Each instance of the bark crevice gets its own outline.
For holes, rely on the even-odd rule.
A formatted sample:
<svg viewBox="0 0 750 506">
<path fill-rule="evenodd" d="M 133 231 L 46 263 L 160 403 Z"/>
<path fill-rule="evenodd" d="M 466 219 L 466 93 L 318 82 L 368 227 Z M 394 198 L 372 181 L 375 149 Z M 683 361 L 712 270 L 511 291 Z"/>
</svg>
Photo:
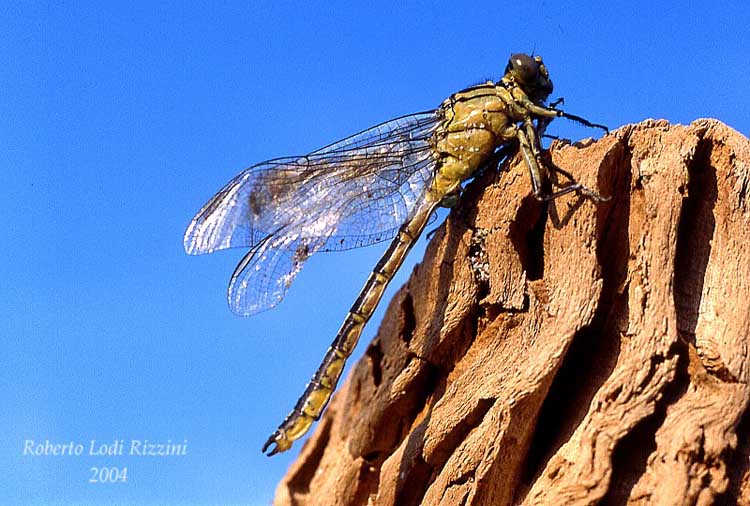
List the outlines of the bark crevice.
<svg viewBox="0 0 750 506">
<path fill-rule="evenodd" d="M 750 141 L 716 120 L 698 120 L 688 127 L 650 120 L 621 128 L 599 140 L 576 144 L 552 143 L 550 162 L 611 199 L 599 206 L 571 194 L 546 205 L 529 196 L 528 175 L 520 157 L 509 157 L 499 174 L 486 171 L 469 184 L 445 223 L 435 231 L 424 259 L 390 305 L 373 344 L 332 401 L 328 411 L 277 490 L 275 504 L 307 506 L 512 505 L 580 504 L 637 505 L 750 504 L 750 311 Z"/>
</svg>

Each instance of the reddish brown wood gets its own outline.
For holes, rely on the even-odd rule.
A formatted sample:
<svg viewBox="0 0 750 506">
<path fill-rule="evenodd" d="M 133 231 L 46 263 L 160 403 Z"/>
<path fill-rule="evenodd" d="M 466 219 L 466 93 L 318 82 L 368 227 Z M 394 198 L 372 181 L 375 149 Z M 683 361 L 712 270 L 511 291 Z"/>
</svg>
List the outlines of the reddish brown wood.
<svg viewBox="0 0 750 506">
<path fill-rule="evenodd" d="M 750 414 L 750 141 L 716 120 L 699 120 L 686 127 L 651 120 L 621 128 L 600 140 L 572 145 L 556 143 L 551 150 L 554 163 L 613 199 L 599 206 L 570 195 L 546 207 L 530 197 L 527 171 L 518 159 L 499 175 L 488 174 L 468 186 L 460 205 L 435 235 L 422 262 L 391 303 L 380 329 L 277 490 L 275 505 L 505 505 L 618 504 L 663 505 L 750 504 Z"/>
</svg>

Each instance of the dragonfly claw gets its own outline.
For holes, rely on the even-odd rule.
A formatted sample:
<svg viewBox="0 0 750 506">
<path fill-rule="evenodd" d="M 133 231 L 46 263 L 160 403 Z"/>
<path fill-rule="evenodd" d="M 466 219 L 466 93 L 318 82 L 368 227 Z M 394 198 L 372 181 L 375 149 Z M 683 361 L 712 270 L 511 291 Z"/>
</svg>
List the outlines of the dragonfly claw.
<svg viewBox="0 0 750 506">
<path fill-rule="evenodd" d="M 287 439 L 281 432 L 277 430 L 271 435 L 265 443 L 262 448 L 262 452 L 265 453 L 270 449 L 267 454 L 269 457 L 281 452 L 288 450 L 291 446 L 292 442 Z M 276 445 L 274 446 L 271 449 L 271 445 Z"/>
</svg>

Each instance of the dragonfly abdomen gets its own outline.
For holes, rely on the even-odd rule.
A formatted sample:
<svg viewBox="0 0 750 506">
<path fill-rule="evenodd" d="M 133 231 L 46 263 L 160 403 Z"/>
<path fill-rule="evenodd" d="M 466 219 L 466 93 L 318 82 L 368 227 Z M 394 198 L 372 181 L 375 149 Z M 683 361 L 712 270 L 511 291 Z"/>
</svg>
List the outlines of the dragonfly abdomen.
<svg viewBox="0 0 750 506">
<path fill-rule="evenodd" d="M 314 421 L 318 419 L 328 403 L 343 371 L 346 361 L 355 348 L 365 326 L 379 303 L 386 288 L 424 228 L 430 216 L 440 201 L 429 197 L 410 220 L 403 224 L 367 280 L 324 357 L 321 364 L 293 409 L 264 445 L 264 453 L 272 444 L 276 444 L 269 455 L 284 451 L 290 447 L 293 441 L 305 434 Z"/>
</svg>

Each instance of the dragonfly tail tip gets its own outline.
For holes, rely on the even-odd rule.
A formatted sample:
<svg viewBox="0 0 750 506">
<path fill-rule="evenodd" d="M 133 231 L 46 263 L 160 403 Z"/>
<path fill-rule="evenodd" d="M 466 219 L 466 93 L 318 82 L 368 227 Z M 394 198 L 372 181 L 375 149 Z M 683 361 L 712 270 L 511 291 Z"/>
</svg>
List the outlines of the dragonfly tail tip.
<svg viewBox="0 0 750 506">
<path fill-rule="evenodd" d="M 282 444 L 280 444 L 281 439 L 279 434 L 277 430 L 271 435 L 265 443 L 262 448 L 262 452 L 267 454 L 268 457 L 270 457 L 285 450 Z"/>
</svg>

